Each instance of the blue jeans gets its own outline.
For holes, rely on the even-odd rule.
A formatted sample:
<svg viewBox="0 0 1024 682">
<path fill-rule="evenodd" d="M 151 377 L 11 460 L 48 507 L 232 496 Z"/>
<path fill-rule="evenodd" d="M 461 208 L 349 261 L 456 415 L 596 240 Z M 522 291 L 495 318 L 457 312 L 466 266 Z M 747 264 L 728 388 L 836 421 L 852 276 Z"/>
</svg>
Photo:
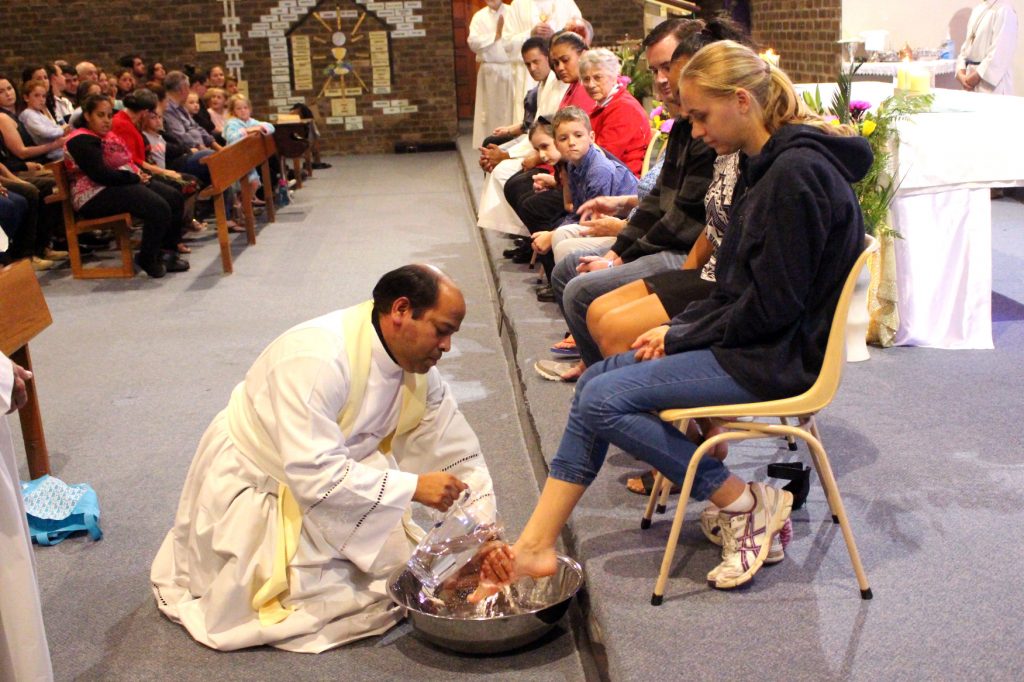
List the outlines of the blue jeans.
<svg viewBox="0 0 1024 682">
<path fill-rule="evenodd" d="M 211 184 L 211 178 L 209 170 L 207 166 L 201 164 L 201 159 L 214 153 L 214 150 L 201 150 L 178 159 L 172 164 L 174 170 L 192 175 L 199 178 L 204 186 Z"/>
<path fill-rule="evenodd" d="M 686 252 L 665 251 L 641 257 L 633 261 L 611 268 L 577 275 L 576 269 L 581 257 L 588 255 L 603 255 L 608 249 L 575 252 L 557 264 L 552 274 L 551 281 L 556 300 L 562 308 L 563 315 L 575 340 L 583 361 L 589 366 L 601 360 L 602 356 L 600 350 L 587 329 L 586 318 L 588 307 L 598 297 L 631 282 L 672 269 L 680 269 L 686 257 Z"/>
<path fill-rule="evenodd" d="M 549 477 L 586 486 L 593 481 L 604 461 L 609 444 L 613 444 L 652 466 L 677 484 L 682 482 L 691 457 L 697 446 L 675 427 L 659 418 L 656 412 L 666 409 L 755 402 L 761 399 L 736 383 L 719 364 L 710 350 L 705 349 L 666 356 L 656 360 L 637 362 L 632 351 L 613 356 L 590 367 L 579 380 L 565 432 L 550 467 Z M 706 500 L 729 478 L 729 471 L 721 460 L 705 456 L 699 462 L 691 497 Z"/>
</svg>

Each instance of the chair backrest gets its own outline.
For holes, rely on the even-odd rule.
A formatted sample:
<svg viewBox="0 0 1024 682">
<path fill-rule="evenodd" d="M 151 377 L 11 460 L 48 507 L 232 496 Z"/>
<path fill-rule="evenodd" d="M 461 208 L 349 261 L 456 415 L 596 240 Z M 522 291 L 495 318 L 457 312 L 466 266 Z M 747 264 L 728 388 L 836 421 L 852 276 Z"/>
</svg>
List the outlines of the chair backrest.
<svg viewBox="0 0 1024 682">
<path fill-rule="evenodd" d="M 52 318 L 36 276 L 28 259 L 22 259 L 9 266 L 0 269 L 0 351 L 9 356 L 17 350 L 25 345 L 40 332 L 52 323 Z"/>
<path fill-rule="evenodd" d="M 845 342 L 847 319 L 850 305 L 859 275 L 871 253 L 877 250 L 878 244 L 873 237 L 865 235 L 863 250 L 851 268 L 842 288 L 832 321 L 821 369 L 815 382 L 808 390 L 798 396 L 760 402 L 731 405 L 719 405 L 695 408 L 661 410 L 660 418 L 667 421 L 677 421 L 684 418 L 712 417 L 725 418 L 737 416 L 768 417 L 815 414 L 830 403 L 839 386 L 845 361 Z"/>
<path fill-rule="evenodd" d="M 869 235 L 865 235 L 864 248 L 851 269 L 844 283 L 835 311 L 820 372 L 817 379 L 810 389 L 800 396 L 800 400 L 805 402 L 809 405 L 808 413 L 816 412 L 829 404 L 838 389 L 846 359 L 845 346 L 846 328 L 850 305 L 858 278 L 869 257 L 878 247 L 877 239 Z"/>
<path fill-rule="evenodd" d="M 201 163 L 208 167 L 215 192 L 223 192 L 235 182 L 268 159 L 276 150 L 272 137 L 260 133 L 260 135 L 249 135 L 235 143 L 226 146 L 212 154 L 201 159 Z"/>
</svg>

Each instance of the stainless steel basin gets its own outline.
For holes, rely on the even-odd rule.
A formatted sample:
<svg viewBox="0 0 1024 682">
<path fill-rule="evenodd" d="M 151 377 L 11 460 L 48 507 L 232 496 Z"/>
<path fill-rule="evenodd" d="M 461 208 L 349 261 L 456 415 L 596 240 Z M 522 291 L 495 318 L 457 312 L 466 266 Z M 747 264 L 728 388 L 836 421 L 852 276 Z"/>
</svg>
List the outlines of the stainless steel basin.
<svg viewBox="0 0 1024 682">
<path fill-rule="evenodd" d="M 519 580 L 513 585 L 520 611 L 512 615 L 483 616 L 470 612 L 453 615 L 424 596 L 419 580 L 403 566 L 395 570 L 389 577 L 387 584 L 388 593 L 393 601 L 407 609 L 408 617 L 417 635 L 430 642 L 457 652 L 483 654 L 507 651 L 529 644 L 550 631 L 565 613 L 584 580 L 583 570 L 577 562 L 567 556 L 558 555 L 558 570 L 552 576 L 536 579 L 527 577 Z"/>
</svg>

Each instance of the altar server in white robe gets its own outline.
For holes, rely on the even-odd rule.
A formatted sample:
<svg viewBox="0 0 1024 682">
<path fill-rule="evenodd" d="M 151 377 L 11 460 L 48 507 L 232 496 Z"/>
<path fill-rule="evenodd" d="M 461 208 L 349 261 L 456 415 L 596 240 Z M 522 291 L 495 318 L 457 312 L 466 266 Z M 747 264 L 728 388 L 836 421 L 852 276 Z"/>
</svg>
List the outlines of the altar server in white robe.
<svg viewBox="0 0 1024 682">
<path fill-rule="evenodd" d="M 32 681 L 53 680 L 50 657 L 43 623 L 33 555 L 11 434 L 6 417 L 0 417 L 0 680 Z M 27 399 L 25 382 L 31 380 L 32 375 L 0 353 L 0 413 L 11 413 L 24 405 Z"/>
<path fill-rule="evenodd" d="M 505 198 L 503 189 L 508 179 L 524 168 L 524 163 L 531 166 L 538 164 L 539 159 L 528 138 L 527 130 L 499 148 L 505 158 L 497 163 L 484 180 L 478 207 L 478 226 L 514 234 L 527 235 L 528 231 Z M 544 117 L 551 120 L 558 109 L 569 85 L 559 80 L 550 67 L 546 42 L 539 39 L 529 39 L 523 43 L 522 60 L 536 84 L 537 100 L 536 117 Z M 494 150 L 483 150 L 489 154 Z"/>
<path fill-rule="evenodd" d="M 522 45 L 528 37 L 535 36 L 549 39 L 557 32 L 562 30 L 572 18 L 582 18 L 582 14 L 574 0 L 513 0 L 507 12 L 505 32 L 505 40 L 510 44 L 511 54 L 518 54 Z M 516 107 L 512 120 L 522 120 L 522 102 L 526 92 L 534 85 L 524 63 L 516 60 L 513 66 L 514 103 Z"/>
<path fill-rule="evenodd" d="M 1011 0 L 984 0 L 973 9 L 967 25 L 967 35 L 961 48 L 957 63 L 957 78 L 966 90 L 985 93 L 1013 95 L 1014 91 L 1012 74 L 1014 66 L 1014 53 L 1017 46 L 1018 19 Z"/>
<path fill-rule="evenodd" d="M 506 125 L 514 119 L 515 106 L 514 102 L 515 92 L 512 79 L 512 60 L 518 59 L 519 49 L 503 39 L 506 7 L 501 0 L 486 0 L 486 5 L 474 14 L 470 23 L 467 41 L 469 47 L 476 55 L 478 66 L 474 111 L 473 146 L 480 147 L 484 140 L 495 128 Z"/>
<path fill-rule="evenodd" d="M 387 573 L 407 561 L 423 532 L 411 521 L 411 501 L 445 511 L 468 485 L 479 511 L 493 518 L 494 500 L 491 480 L 476 438 L 434 365 L 447 350 L 466 313 L 462 294 L 452 281 L 432 266 L 409 265 L 385 274 L 374 289 L 373 300 L 319 317 L 288 330 L 266 348 L 234 390 L 227 408 L 215 417 L 202 438 L 185 483 L 176 518 L 152 565 L 151 580 L 158 608 L 201 643 L 223 651 L 264 644 L 299 652 L 319 652 L 387 630 L 405 615 L 385 595 Z"/>
</svg>

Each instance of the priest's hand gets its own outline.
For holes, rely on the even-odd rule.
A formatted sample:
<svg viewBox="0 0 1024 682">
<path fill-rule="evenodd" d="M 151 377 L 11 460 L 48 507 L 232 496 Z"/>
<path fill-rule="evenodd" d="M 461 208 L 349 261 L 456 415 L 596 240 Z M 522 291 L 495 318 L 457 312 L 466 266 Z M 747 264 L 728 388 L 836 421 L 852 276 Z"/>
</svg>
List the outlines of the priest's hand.
<svg viewBox="0 0 1024 682">
<path fill-rule="evenodd" d="M 12 362 L 12 366 L 14 378 L 10 403 L 12 408 L 7 413 L 11 413 L 23 407 L 28 402 L 27 386 L 26 382 L 33 378 L 33 373 Z"/>
<path fill-rule="evenodd" d="M 426 506 L 445 512 L 468 486 L 456 477 L 444 472 L 433 472 L 419 475 L 415 493 L 412 499 Z"/>
</svg>

